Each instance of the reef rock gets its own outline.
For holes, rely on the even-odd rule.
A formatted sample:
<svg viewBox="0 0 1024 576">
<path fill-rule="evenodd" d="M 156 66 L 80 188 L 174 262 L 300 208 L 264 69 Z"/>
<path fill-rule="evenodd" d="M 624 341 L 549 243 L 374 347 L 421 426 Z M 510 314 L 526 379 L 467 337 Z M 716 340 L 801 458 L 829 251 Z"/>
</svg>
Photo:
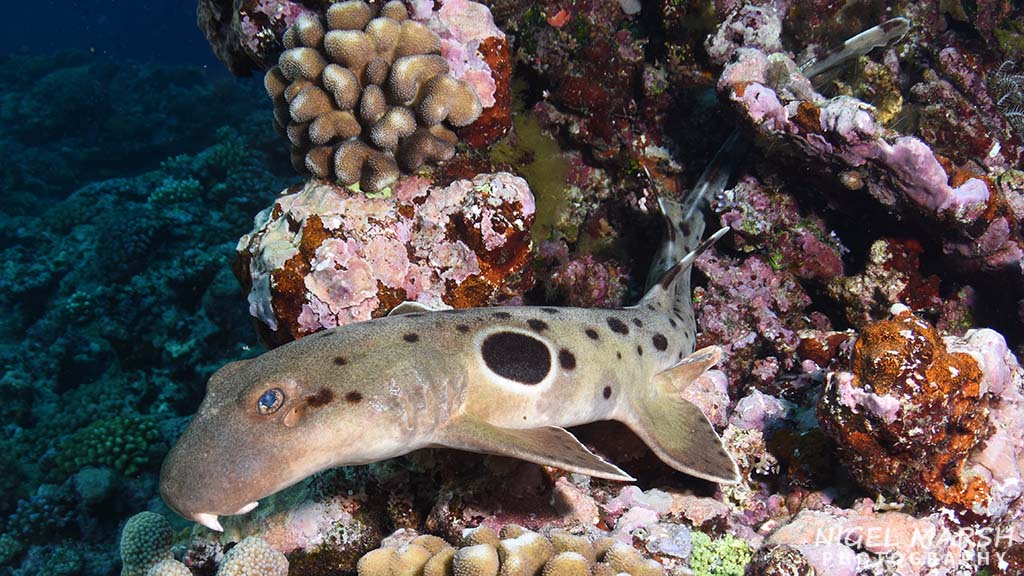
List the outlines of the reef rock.
<svg viewBox="0 0 1024 576">
<path fill-rule="evenodd" d="M 535 210 L 533 195 L 524 180 L 507 173 L 496 173 L 434 186 L 422 177 L 408 177 L 398 184 L 394 198 L 373 198 L 321 180 L 308 181 L 300 190 L 290 190 L 256 217 L 254 229 L 239 241 L 236 274 L 248 293 L 251 315 L 257 318 L 262 337 L 270 344 L 280 344 L 326 328 L 382 316 L 402 301 L 415 301 L 433 307 L 471 307 L 491 305 L 519 295 L 532 286 L 530 230 Z"/>
<path fill-rule="evenodd" d="M 282 50 L 280 36 L 298 17 L 311 11 L 299 2 L 288 0 L 200 0 L 197 9 L 197 24 L 206 37 L 214 53 L 233 75 L 248 76 L 252 71 L 266 69 Z"/>
<path fill-rule="evenodd" d="M 859 483 L 872 490 L 921 502 L 934 502 L 958 510 L 993 518 L 1002 517 L 1021 493 L 1021 453 L 1024 418 L 1020 386 L 1024 375 L 1001 335 L 988 329 L 970 331 L 962 338 L 941 338 L 935 329 L 903 308 L 897 308 L 895 317 L 866 326 L 853 349 L 850 371 L 830 372 L 818 409 L 823 428 L 836 441 L 840 457 Z"/>
<path fill-rule="evenodd" d="M 964 533 L 946 526 L 939 514 L 919 518 L 900 512 L 875 510 L 869 501 L 861 501 L 854 509 L 843 509 L 827 506 L 819 510 L 802 510 L 788 523 L 775 530 L 766 540 L 766 547 L 787 546 L 790 550 L 790 560 L 797 565 L 809 564 L 817 574 L 833 576 L 855 576 L 859 574 L 898 574 L 902 576 L 944 576 L 954 574 L 957 567 L 977 567 L 976 549 L 971 546 Z M 803 558 L 793 558 L 792 551 L 798 551 Z"/>
<path fill-rule="evenodd" d="M 990 274 L 1004 274 L 1013 280 L 1015 292 L 1020 290 L 1022 251 L 1018 218 L 1009 208 L 1003 193 L 993 181 L 997 171 L 983 172 L 969 165 L 956 166 L 947 158 L 937 154 L 927 142 L 916 136 L 904 135 L 882 124 L 875 107 L 847 95 L 829 99 L 819 94 L 793 61 L 781 53 L 768 55 L 755 49 L 740 48 L 722 73 L 717 86 L 766 145 L 778 146 L 778 151 L 818 170 L 833 170 L 841 185 L 852 191 L 864 191 L 889 210 L 924 224 L 925 228 L 941 242 L 944 255 L 959 269 Z"/>
</svg>

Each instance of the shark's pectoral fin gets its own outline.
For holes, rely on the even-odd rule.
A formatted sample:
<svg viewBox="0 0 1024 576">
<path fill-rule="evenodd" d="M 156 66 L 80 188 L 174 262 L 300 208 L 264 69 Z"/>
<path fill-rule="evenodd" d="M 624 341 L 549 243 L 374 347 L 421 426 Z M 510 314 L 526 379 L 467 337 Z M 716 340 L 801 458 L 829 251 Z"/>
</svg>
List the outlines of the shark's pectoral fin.
<svg viewBox="0 0 1024 576">
<path fill-rule="evenodd" d="M 716 347 L 709 347 L 694 352 L 675 366 L 655 376 L 652 390 L 633 403 L 627 424 L 655 453 L 663 461 L 676 469 L 694 476 L 721 483 L 735 483 L 741 480 L 735 463 L 725 450 L 722 442 L 707 418 L 697 406 L 681 397 L 680 392 L 720 359 L 721 351 Z"/>
<path fill-rule="evenodd" d="M 392 309 L 388 314 L 388 316 L 395 316 L 413 313 L 424 313 L 450 309 L 452 308 L 447 306 L 434 308 L 415 301 L 404 301 Z"/>
<path fill-rule="evenodd" d="M 543 465 L 551 466 L 600 478 L 623 481 L 634 481 L 630 475 L 592 453 L 570 433 L 562 428 L 550 426 L 530 429 L 518 429 L 500 428 L 472 418 L 463 417 L 449 423 L 442 430 L 436 444 L 442 446 L 470 451 L 511 457 Z"/>
</svg>

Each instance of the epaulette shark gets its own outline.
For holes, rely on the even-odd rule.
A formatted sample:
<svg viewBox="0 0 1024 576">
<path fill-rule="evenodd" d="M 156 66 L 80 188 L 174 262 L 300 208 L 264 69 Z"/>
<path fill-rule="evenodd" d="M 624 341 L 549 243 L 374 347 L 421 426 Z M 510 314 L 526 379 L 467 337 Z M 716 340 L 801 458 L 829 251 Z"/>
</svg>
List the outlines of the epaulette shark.
<svg viewBox="0 0 1024 576">
<path fill-rule="evenodd" d="M 400 305 L 386 317 L 325 330 L 267 352 L 258 357 L 225 365 L 209 379 L 205 400 L 162 466 L 160 490 L 165 503 L 181 515 L 219 531 L 218 516 L 242 514 L 254 509 L 259 500 L 326 468 L 375 462 L 429 447 L 442 447 L 511 457 L 610 480 L 631 481 L 632 476 L 591 452 L 565 428 L 597 421 L 616 420 L 627 424 L 668 466 L 702 479 L 730 483 L 739 481 L 738 470 L 706 416 L 679 392 L 716 363 L 722 355 L 716 346 L 695 351 L 696 331 L 688 274 L 695 258 L 728 231 L 725 227 L 698 244 L 705 225 L 701 211 L 662 199 L 668 234 L 657 261 L 673 263 L 660 273 L 637 305 L 619 310 L 532 306 L 433 310 L 411 301 Z"/>
<path fill-rule="evenodd" d="M 398 306 L 389 316 L 318 332 L 250 359 L 226 364 L 209 379 L 206 396 L 191 423 L 165 459 L 161 472 L 160 492 L 167 505 L 183 516 L 220 531 L 219 516 L 248 513 L 264 498 L 315 473 L 333 467 L 364 464 L 400 456 L 422 448 L 441 447 L 506 456 L 605 479 L 631 481 L 632 476 L 588 450 L 566 428 L 602 420 L 617 420 L 629 426 L 665 464 L 687 474 L 719 483 L 738 483 L 739 471 L 706 416 L 679 393 L 720 360 L 722 353 L 715 345 L 695 351 L 696 327 L 690 292 L 690 268 L 697 257 L 729 229 L 720 229 L 701 243 L 705 225 L 700 204 L 725 188 L 730 166 L 747 144 L 737 131 L 713 160 L 683 204 L 659 200 L 668 233 L 650 274 L 646 293 L 637 305 L 622 309 L 592 309 L 557 307 L 511 307 L 435 310 L 410 302 Z M 817 65 L 822 71 L 900 37 L 910 24 L 899 17 L 852 39 Z"/>
</svg>

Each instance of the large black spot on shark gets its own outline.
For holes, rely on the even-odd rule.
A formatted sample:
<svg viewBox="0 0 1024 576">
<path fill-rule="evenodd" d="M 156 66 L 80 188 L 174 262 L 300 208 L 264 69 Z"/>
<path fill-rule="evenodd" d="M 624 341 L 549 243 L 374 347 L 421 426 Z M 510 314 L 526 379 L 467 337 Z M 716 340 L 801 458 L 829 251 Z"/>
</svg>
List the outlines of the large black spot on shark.
<svg viewBox="0 0 1024 576">
<path fill-rule="evenodd" d="M 552 361 L 551 353 L 546 345 L 538 339 L 528 335 L 516 332 L 498 332 L 488 336 L 483 342 L 481 349 L 483 361 L 492 372 L 509 380 L 528 385 L 534 385 L 543 381 L 551 369 Z"/>
</svg>

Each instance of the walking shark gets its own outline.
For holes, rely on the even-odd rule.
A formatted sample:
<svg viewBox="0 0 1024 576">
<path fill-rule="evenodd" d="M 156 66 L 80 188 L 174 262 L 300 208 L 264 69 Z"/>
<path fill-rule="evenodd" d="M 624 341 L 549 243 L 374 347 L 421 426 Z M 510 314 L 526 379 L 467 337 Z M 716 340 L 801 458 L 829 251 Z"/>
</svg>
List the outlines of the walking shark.
<svg viewBox="0 0 1024 576">
<path fill-rule="evenodd" d="M 327 468 L 376 462 L 428 447 L 443 447 L 507 456 L 606 479 L 631 481 L 629 474 L 591 452 L 564 428 L 601 420 L 625 422 L 669 467 L 716 482 L 737 482 L 739 472 L 701 409 L 682 398 L 679 391 L 716 363 L 722 354 L 716 346 L 694 352 L 696 329 L 690 294 L 689 269 L 697 256 L 727 231 L 722 229 L 698 245 L 705 224 L 700 210 L 662 199 L 668 237 L 657 259 L 662 268 L 639 303 L 623 310 L 525 306 L 438 311 L 413 303 L 402 304 L 386 317 L 325 330 L 250 359 L 227 364 L 211 377 L 200 409 L 163 464 L 160 490 L 165 502 L 180 515 L 220 531 L 218 516 L 249 512 L 258 500 Z"/>
</svg>

